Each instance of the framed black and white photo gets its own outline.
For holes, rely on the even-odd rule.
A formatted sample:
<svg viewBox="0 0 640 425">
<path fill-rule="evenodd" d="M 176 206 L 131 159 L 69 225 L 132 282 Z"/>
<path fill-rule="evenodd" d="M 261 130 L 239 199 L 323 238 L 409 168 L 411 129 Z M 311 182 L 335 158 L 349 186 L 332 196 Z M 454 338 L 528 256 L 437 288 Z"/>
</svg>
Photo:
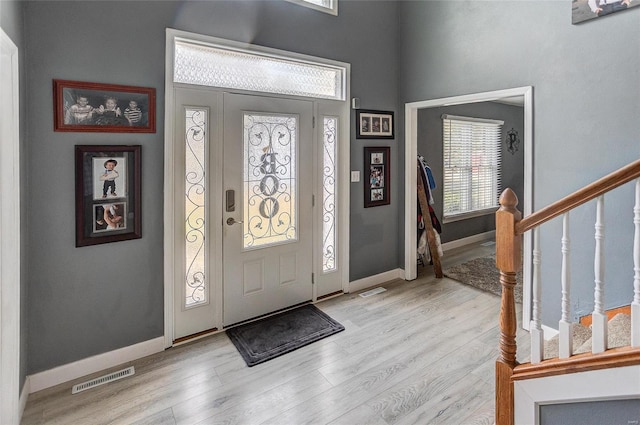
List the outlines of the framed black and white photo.
<svg viewBox="0 0 640 425">
<path fill-rule="evenodd" d="M 140 145 L 127 146 L 117 145 L 104 146 L 90 145 L 77 145 L 75 149 L 76 175 L 76 247 L 141 238 L 140 191 L 140 149 Z"/>
<path fill-rule="evenodd" d="M 364 208 L 390 204 L 390 147 L 364 147 Z"/>
<path fill-rule="evenodd" d="M 572 10 L 572 24 L 575 24 L 591 20 L 608 16 L 615 13 L 640 6 L 640 2 L 628 0 L 574 0 L 570 3 Z"/>
<path fill-rule="evenodd" d="M 394 139 L 394 113 L 390 111 L 356 110 L 356 119 L 357 127 L 356 138 L 361 139 Z"/>
<path fill-rule="evenodd" d="M 54 100 L 54 131 L 79 132 L 113 132 L 156 133 L 156 96 L 154 88 L 139 87 L 63 80 L 53 80 Z"/>
</svg>

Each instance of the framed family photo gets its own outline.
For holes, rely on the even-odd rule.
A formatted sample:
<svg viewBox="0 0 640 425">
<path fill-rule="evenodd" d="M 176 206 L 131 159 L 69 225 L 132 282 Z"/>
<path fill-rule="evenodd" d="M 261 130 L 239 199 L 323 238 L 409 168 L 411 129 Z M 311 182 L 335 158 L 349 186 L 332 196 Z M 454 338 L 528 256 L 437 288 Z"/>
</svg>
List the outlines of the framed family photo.
<svg viewBox="0 0 640 425">
<path fill-rule="evenodd" d="M 364 151 L 364 208 L 390 204 L 390 147 L 365 147 Z"/>
<path fill-rule="evenodd" d="M 140 149 L 140 145 L 127 146 L 119 145 L 106 146 L 88 145 L 77 145 L 75 149 L 76 175 L 76 247 L 141 238 L 140 191 Z"/>
<path fill-rule="evenodd" d="M 572 24 L 576 24 L 611 15 L 611 14 L 637 7 L 640 7 L 640 2 L 629 0 L 574 0 L 571 2 L 572 14 Z"/>
<path fill-rule="evenodd" d="M 388 111 L 356 110 L 356 119 L 357 127 L 356 138 L 361 139 L 394 139 L 394 112 Z"/>
<path fill-rule="evenodd" d="M 53 80 L 54 102 L 54 131 L 79 132 L 115 132 L 156 133 L 156 96 L 155 89 L 151 88 L 94 83 L 63 80 Z"/>
</svg>

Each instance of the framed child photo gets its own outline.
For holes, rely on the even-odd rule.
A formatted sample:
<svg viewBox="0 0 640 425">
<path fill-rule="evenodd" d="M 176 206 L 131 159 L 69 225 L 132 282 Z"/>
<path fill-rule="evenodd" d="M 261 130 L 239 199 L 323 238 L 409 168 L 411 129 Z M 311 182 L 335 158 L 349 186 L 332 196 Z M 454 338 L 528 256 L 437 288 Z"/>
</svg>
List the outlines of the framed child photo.
<svg viewBox="0 0 640 425">
<path fill-rule="evenodd" d="M 390 204 L 390 147 L 365 147 L 364 150 L 364 208 Z"/>
<path fill-rule="evenodd" d="M 361 139 L 394 139 L 394 113 L 390 111 L 356 110 L 356 121 L 357 127 L 356 138 Z"/>
<path fill-rule="evenodd" d="M 120 145 L 104 146 L 90 145 L 77 145 L 75 149 L 76 177 L 76 247 L 141 238 L 140 163 L 141 145 L 124 146 Z"/>
<path fill-rule="evenodd" d="M 139 87 L 53 79 L 54 101 L 54 131 L 75 132 L 111 132 L 156 133 L 156 97 L 155 88 Z"/>
</svg>

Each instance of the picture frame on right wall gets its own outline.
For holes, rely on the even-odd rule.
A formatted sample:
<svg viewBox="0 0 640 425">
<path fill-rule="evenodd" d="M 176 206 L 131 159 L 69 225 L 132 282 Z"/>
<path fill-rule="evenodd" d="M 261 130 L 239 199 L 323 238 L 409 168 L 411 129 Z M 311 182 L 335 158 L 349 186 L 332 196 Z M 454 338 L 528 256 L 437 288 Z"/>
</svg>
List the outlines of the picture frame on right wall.
<svg viewBox="0 0 640 425">
<path fill-rule="evenodd" d="M 390 204 L 390 147 L 364 147 L 364 207 L 367 208 Z"/>
<path fill-rule="evenodd" d="M 619 12 L 640 6 L 640 2 L 636 0 L 633 1 L 629 0 L 574 0 L 571 2 L 572 14 L 572 24 L 576 24 L 607 16 Z"/>
</svg>

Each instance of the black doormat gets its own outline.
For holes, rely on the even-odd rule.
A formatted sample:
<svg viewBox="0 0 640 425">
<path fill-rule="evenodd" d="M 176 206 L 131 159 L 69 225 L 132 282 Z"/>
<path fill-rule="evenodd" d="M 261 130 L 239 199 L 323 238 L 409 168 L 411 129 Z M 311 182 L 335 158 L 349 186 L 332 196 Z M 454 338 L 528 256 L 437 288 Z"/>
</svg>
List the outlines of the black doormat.
<svg viewBox="0 0 640 425">
<path fill-rule="evenodd" d="M 227 334 L 242 356 L 249 367 L 253 366 L 292 351 L 336 333 L 343 331 L 344 327 L 312 304 L 307 305 L 256 321 L 235 327 L 227 330 Z"/>
</svg>

